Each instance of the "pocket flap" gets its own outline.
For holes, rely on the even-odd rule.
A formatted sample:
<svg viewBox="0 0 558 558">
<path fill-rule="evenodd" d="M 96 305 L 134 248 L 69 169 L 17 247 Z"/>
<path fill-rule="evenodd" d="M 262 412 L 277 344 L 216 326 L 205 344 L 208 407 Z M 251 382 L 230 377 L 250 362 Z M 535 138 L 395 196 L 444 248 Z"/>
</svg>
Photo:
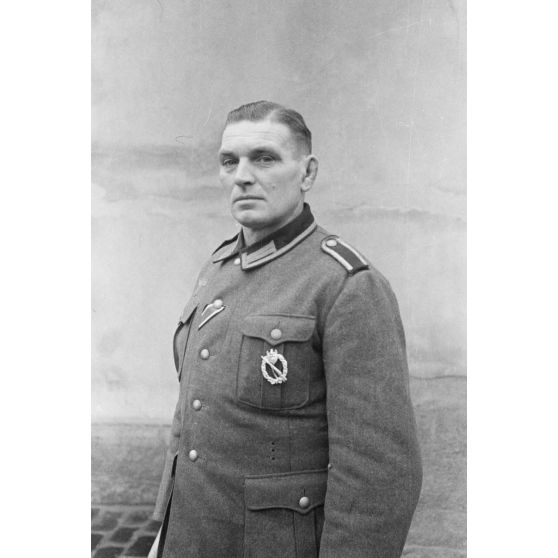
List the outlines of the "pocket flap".
<svg viewBox="0 0 558 558">
<path fill-rule="evenodd" d="M 310 339 L 315 328 L 315 318 L 310 316 L 300 316 L 290 315 L 275 314 L 271 315 L 252 315 L 245 318 L 241 328 L 242 333 L 247 336 L 263 339 L 272 346 L 291 341 L 302 342 Z"/>
<path fill-rule="evenodd" d="M 306 514 L 316 507 L 324 505 L 327 483 L 327 469 L 277 474 L 245 477 L 245 497 L 246 507 L 253 511 L 277 508 L 286 508 L 302 514 Z"/>
</svg>

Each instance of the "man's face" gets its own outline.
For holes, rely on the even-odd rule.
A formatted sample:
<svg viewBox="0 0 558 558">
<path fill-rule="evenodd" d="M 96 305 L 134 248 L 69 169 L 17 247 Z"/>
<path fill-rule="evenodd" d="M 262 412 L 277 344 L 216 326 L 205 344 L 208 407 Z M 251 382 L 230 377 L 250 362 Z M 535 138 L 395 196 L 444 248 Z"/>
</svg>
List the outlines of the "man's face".
<svg viewBox="0 0 558 558">
<path fill-rule="evenodd" d="M 220 181 L 230 194 L 231 212 L 233 216 L 242 226 L 256 234 L 251 240 L 256 240 L 276 230 L 298 215 L 302 210 L 305 192 L 311 187 L 312 182 L 307 175 L 307 165 L 309 158 L 300 152 L 289 128 L 281 123 L 264 120 L 255 122 L 251 121 L 242 121 L 230 124 L 225 128 L 219 153 L 220 171 Z"/>
</svg>

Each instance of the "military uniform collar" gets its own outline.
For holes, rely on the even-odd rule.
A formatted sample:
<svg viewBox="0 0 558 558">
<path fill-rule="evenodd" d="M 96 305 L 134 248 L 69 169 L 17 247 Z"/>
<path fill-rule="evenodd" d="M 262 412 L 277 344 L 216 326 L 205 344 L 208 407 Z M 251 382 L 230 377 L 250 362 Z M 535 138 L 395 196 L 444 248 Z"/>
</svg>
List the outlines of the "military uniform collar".
<svg viewBox="0 0 558 558">
<path fill-rule="evenodd" d="M 239 256 L 242 270 L 255 268 L 281 256 L 299 243 L 316 229 L 317 225 L 311 212 L 309 205 L 305 203 L 301 214 L 285 226 L 250 246 L 245 246 L 242 233 L 238 234 L 221 245 L 214 253 L 212 261 L 216 263 L 230 258 L 234 256 Z"/>
</svg>

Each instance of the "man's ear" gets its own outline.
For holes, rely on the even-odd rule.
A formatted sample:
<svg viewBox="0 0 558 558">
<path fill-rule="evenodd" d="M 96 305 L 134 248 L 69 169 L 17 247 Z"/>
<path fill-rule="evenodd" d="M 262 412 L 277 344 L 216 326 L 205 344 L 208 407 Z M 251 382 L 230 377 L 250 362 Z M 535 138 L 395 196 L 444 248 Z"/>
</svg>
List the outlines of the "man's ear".
<svg viewBox="0 0 558 558">
<path fill-rule="evenodd" d="M 304 171 L 303 178 L 301 186 L 301 190 L 305 192 L 309 191 L 312 187 L 316 179 L 318 170 L 318 159 L 313 155 L 307 155 L 304 160 Z"/>
</svg>

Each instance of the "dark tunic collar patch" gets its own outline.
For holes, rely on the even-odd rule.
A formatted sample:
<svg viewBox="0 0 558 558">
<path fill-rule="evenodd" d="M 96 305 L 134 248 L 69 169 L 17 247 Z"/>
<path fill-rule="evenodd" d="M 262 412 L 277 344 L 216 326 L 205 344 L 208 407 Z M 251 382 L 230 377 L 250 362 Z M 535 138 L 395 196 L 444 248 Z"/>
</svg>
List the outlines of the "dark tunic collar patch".
<svg viewBox="0 0 558 558">
<path fill-rule="evenodd" d="M 283 227 L 259 241 L 249 246 L 244 246 L 243 237 L 240 233 L 222 244 L 213 254 L 213 263 L 217 263 L 228 259 L 240 253 L 242 270 L 254 268 L 280 256 L 295 246 L 315 230 L 317 226 L 308 204 L 305 203 L 301 214 L 292 221 Z"/>
</svg>

